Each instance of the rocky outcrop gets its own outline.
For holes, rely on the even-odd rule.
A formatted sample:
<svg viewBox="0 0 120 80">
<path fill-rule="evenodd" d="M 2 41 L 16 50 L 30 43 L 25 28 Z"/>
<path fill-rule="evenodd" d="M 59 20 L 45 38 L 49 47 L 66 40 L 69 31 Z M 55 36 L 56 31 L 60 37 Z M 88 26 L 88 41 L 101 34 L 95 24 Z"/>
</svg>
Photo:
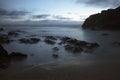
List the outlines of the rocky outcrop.
<svg viewBox="0 0 120 80">
<path fill-rule="evenodd" d="M 1 46 L 3 45 L 0 45 L 0 57 L 4 57 L 8 56 L 8 52 Z"/>
<path fill-rule="evenodd" d="M 93 29 L 102 30 L 100 29 L 105 30 L 120 30 L 120 7 L 117 7 L 119 8 L 113 9 L 104 10 L 100 13 L 92 15 L 86 19 L 82 26 L 84 29 Z"/>
<path fill-rule="evenodd" d="M 8 53 L 2 46 L 1 44 L 0 47 L 0 68 L 7 68 L 9 63 Z"/>
</svg>

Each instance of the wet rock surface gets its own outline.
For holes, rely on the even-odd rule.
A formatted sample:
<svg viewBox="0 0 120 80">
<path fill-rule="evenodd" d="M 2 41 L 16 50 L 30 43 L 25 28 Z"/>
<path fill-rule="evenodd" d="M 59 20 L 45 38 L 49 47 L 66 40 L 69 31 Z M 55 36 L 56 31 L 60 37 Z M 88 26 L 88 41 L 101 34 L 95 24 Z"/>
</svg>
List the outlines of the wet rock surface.
<svg viewBox="0 0 120 80">
<path fill-rule="evenodd" d="M 46 36 L 46 39 L 55 40 L 57 40 L 57 37 L 53 36 Z"/>
<path fill-rule="evenodd" d="M 9 57 L 13 58 L 16 57 L 27 57 L 27 55 L 19 52 L 11 52 L 13 53 L 9 54 Z"/>
<path fill-rule="evenodd" d="M 23 43 L 28 44 L 29 43 L 30 44 L 37 43 L 41 40 L 38 38 L 31 38 L 29 39 L 25 38 L 21 38 L 23 39 L 19 39 L 20 43 Z"/>
<path fill-rule="evenodd" d="M 19 61 L 23 60 L 27 58 L 27 55 L 23 53 L 17 52 L 12 52 L 11 55 L 10 53 L 8 57 L 12 60 L 15 61 L 13 60 Z"/>
<path fill-rule="evenodd" d="M 59 48 L 57 47 L 51 48 L 55 51 L 59 51 Z"/>
<path fill-rule="evenodd" d="M 4 68 L 3 69 L 8 67 L 9 62 L 8 53 L 3 47 L 4 46 L 0 45 L 0 68 Z"/>
<path fill-rule="evenodd" d="M 18 36 L 20 34 L 18 32 L 14 31 L 10 31 L 9 33 L 8 31 L 8 36 Z"/>
<path fill-rule="evenodd" d="M 54 45 L 56 42 L 55 41 L 48 38 L 45 38 L 44 42 L 48 44 Z"/>
<path fill-rule="evenodd" d="M 80 46 L 70 45 L 66 45 L 64 46 L 65 50 L 75 53 L 78 53 L 83 51 L 83 50 Z"/>
<path fill-rule="evenodd" d="M 13 41 L 13 40 L 10 39 L 8 35 L 4 34 L 0 34 L 0 44 L 9 43 Z"/>
<path fill-rule="evenodd" d="M 0 45 L 0 57 L 4 57 L 8 56 L 8 52 L 1 46 L 3 45 Z"/>
<path fill-rule="evenodd" d="M 84 41 L 79 40 L 68 37 L 65 37 L 61 38 L 62 42 L 60 43 L 65 44 L 64 49 L 65 47 L 65 50 L 75 53 L 79 53 L 83 51 L 85 50 L 83 49 L 90 49 L 99 47 L 99 44 L 95 43 L 91 43 Z"/>
</svg>

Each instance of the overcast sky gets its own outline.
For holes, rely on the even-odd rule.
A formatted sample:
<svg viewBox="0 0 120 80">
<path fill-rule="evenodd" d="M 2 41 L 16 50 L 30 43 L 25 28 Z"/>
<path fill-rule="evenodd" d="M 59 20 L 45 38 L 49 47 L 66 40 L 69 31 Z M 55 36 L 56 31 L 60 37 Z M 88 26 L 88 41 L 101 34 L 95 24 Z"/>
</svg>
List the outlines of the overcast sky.
<svg viewBox="0 0 120 80">
<path fill-rule="evenodd" d="M 11 21 L 11 22 L 22 21 L 35 21 L 50 20 L 73 21 L 81 21 L 85 20 L 85 18 L 92 14 L 97 13 L 98 13 L 102 10 L 110 8 L 115 8 L 119 6 L 120 2 L 120 0 L 0 0 L 0 22 Z"/>
</svg>

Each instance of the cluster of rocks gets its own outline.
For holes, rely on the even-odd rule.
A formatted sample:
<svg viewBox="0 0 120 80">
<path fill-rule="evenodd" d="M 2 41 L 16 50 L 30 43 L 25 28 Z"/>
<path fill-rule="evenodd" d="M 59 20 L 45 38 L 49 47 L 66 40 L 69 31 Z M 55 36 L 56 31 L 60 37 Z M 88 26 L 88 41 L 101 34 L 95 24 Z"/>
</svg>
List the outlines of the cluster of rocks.
<svg viewBox="0 0 120 80">
<path fill-rule="evenodd" d="M 18 36 L 20 34 L 16 31 L 10 31 L 9 33 L 8 31 L 8 36 Z"/>
<path fill-rule="evenodd" d="M 52 44 L 52 45 L 56 43 L 55 40 L 57 40 L 57 38 L 53 36 L 46 36 L 44 40 L 44 42 L 48 44 Z"/>
<path fill-rule="evenodd" d="M 9 54 L 8 53 L 2 46 L 1 44 L 0 46 L 0 68 L 4 68 L 3 69 L 8 67 L 11 61 L 17 59 L 26 59 L 27 57 L 27 55 L 19 52 L 13 52 Z"/>
<path fill-rule="evenodd" d="M 28 38 L 21 38 L 23 39 L 19 39 L 20 43 L 24 43 L 28 44 L 29 43 L 30 44 L 37 43 L 41 40 L 38 38 L 32 38 L 26 39 Z"/>
<path fill-rule="evenodd" d="M 77 53 L 84 51 L 84 49 L 90 49 L 95 48 L 99 46 L 99 44 L 95 43 L 91 43 L 84 41 L 82 41 L 68 37 L 63 37 L 62 40 L 61 44 L 62 43 L 66 44 L 64 46 L 65 50 L 72 52 Z"/>
<path fill-rule="evenodd" d="M 67 37 L 50 36 L 49 36 L 45 36 L 44 39 L 44 41 L 45 43 L 53 45 L 57 43 L 58 45 L 63 47 L 65 50 L 73 53 L 80 53 L 84 51 L 86 49 L 90 49 L 95 48 L 99 46 L 97 43 L 91 43 L 84 41 L 78 40 L 73 38 Z M 12 53 L 8 55 L 8 52 L 0 45 L 0 67 L 4 67 L 8 65 L 5 65 L 11 61 L 11 60 L 24 59 L 28 56 L 22 53 L 16 52 L 12 52 Z M 10 39 L 11 37 L 12 36 L 18 36 L 20 31 L 9 31 L 8 34 L 0 34 L 0 44 L 6 43 L 11 43 L 9 42 L 15 41 Z M 33 37 L 31 38 L 22 38 L 18 40 L 20 43 L 28 44 L 32 44 L 37 43 L 42 40 L 39 38 Z M 60 50 L 59 47 L 54 47 L 51 49 L 55 52 L 59 51 Z M 60 56 L 56 53 L 54 53 L 51 55 L 55 58 L 57 58 Z M 0 29 L 1 31 L 4 29 Z"/>
<path fill-rule="evenodd" d="M 80 53 L 84 51 L 93 50 L 98 47 L 99 47 L 99 44 L 95 43 L 92 43 L 84 41 L 78 40 L 73 38 L 67 37 L 59 37 L 61 41 L 57 44 L 64 47 L 63 48 L 67 51 L 74 53 Z M 54 52 L 56 52 L 60 50 L 59 47 L 54 47 L 52 48 Z M 51 55 L 55 58 L 58 58 L 59 56 L 59 54 L 55 53 L 54 53 Z"/>
<path fill-rule="evenodd" d="M 15 40 L 11 40 L 11 37 L 15 37 L 18 36 L 20 31 L 16 30 L 17 31 L 10 31 L 6 34 L 0 34 L 0 44 L 3 44 L 13 42 Z M 0 31 L 5 29 L 1 28 L 0 27 Z"/>
</svg>

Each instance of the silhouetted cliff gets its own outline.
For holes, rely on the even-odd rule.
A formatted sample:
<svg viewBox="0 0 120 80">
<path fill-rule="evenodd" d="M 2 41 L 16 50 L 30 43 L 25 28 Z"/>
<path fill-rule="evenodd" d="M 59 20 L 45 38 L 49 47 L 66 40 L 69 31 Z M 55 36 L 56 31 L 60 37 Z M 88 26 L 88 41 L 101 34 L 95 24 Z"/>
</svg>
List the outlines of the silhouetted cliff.
<svg viewBox="0 0 120 80">
<path fill-rule="evenodd" d="M 111 30 L 115 30 L 119 29 L 120 31 L 120 7 L 119 7 L 115 9 L 112 9 L 104 10 L 100 13 L 92 15 L 86 19 L 82 26 L 84 29 L 96 29 Z"/>
</svg>

